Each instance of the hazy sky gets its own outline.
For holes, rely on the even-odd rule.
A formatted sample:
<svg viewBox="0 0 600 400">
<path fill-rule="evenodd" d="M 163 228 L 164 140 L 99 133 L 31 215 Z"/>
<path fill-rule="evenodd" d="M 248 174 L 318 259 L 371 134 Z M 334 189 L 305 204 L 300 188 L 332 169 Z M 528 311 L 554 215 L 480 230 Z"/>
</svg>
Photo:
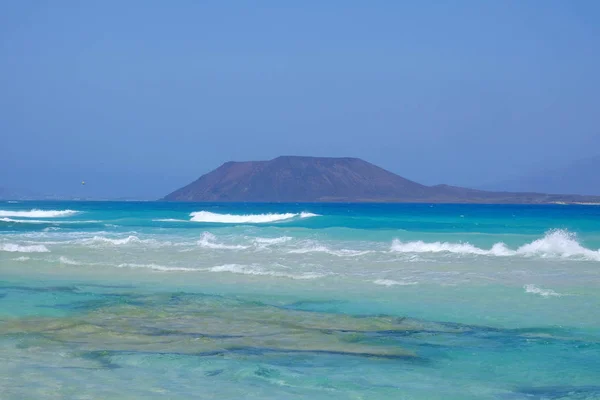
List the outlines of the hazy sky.
<svg viewBox="0 0 600 400">
<path fill-rule="evenodd" d="M 442 183 L 478 185 L 600 154 L 600 2 L 596 1 L 322 1 L 32 1 L 0 1 L 0 187 L 29 188 L 44 192 L 82 193 L 80 181 L 85 178 L 87 194 L 111 196 L 161 196 L 229 160 L 268 159 L 280 155 L 357 156 L 426 184 Z"/>
</svg>

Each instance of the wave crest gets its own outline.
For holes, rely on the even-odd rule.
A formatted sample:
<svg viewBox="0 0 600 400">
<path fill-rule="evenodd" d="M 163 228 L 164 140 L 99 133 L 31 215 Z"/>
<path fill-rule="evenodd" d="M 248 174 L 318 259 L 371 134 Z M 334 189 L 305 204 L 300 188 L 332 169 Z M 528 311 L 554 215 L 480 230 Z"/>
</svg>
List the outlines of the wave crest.
<svg viewBox="0 0 600 400">
<path fill-rule="evenodd" d="M 289 220 L 295 218 L 309 218 L 319 215 L 307 212 L 297 213 L 288 213 L 278 214 L 274 213 L 262 214 L 249 214 L 245 215 L 225 214 L 220 214 L 207 211 L 199 211 L 190 213 L 191 221 L 195 222 L 216 223 L 241 224 L 245 223 L 249 224 L 268 223 Z"/>
<path fill-rule="evenodd" d="M 48 224 L 52 225 L 59 224 L 73 224 L 100 223 L 103 221 L 95 220 L 47 220 L 25 219 L 0 218 L 0 222 L 12 223 L 27 224 Z"/>
<path fill-rule="evenodd" d="M 10 243 L 0 244 L 0 251 L 12 252 L 29 253 L 34 253 L 51 252 L 43 245 L 21 245 Z"/>
<path fill-rule="evenodd" d="M 216 236 L 209 232 L 204 232 L 198 242 L 198 245 L 205 248 L 216 249 L 239 250 L 248 248 L 247 246 L 239 245 L 229 245 L 216 242 Z"/>
<path fill-rule="evenodd" d="M 543 289 L 536 286 L 532 284 L 526 284 L 528 285 L 524 285 L 525 292 L 528 293 L 537 294 L 544 297 L 555 296 L 559 297 L 562 296 L 562 295 L 550 289 Z"/>
<path fill-rule="evenodd" d="M 6 210 L 0 210 L 0 217 L 14 217 L 37 218 L 50 218 L 63 217 L 73 215 L 79 213 L 79 211 L 71 210 L 45 210 L 33 209 L 28 211 Z"/>
<path fill-rule="evenodd" d="M 378 279 L 372 282 L 378 285 L 388 286 L 388 287 L 397 285 L 404 286 L 417 285 L 418 283 L 419 282 L 405 281 L 399 281 L 387 279 Z"/>
<path fill-rule="evenodd" d="M 222 272 L 236 274 L 262 276 L 267 276 L 281 278 L 296 279 L 303 280 L 320 278 L 325 276 L 325 274 L 315 273 L 291 274 L 276 271 L 268 270 L 256 265 L 225 264 L 207 268 L 196 268 L 169 266 L 154 264 L 123 263 L 116 266 L 119 268 L 146 269 L 163 272 L 213 272 L 217 273 Z"/>
<path fill-rule="evenodd" d="M 171 267 L 154 264 L 145 264 L 127 263 L 117 265 L 118 268 L 136 268 L 149 269 L 157 271 L 166 272 L 188 272 L 199 271 L 198 269 L 181 267 Z"/>
<path fill-rule="evenodd" d="M 136 236 L 131 235 L 125 238 L 115 239 L 101 236 L 95 236 L 91 239 L 87 239 L 86 241 L 98 243 L 103 243 L 115 245 L 121 245 L 133 243 L 138 243 L 142 241 Z"/>
<path fill-rule="evenodd" d="M 297 279 L 303 280 L 308 279 L 316 279 L 325 276 L 325 275 L 317 273 L 291 274 L 276 271 L 266 270 L 258 266 L 253 265 L 253 266 L 234 264 L 227 264 L 223 265 L 217 266 L 208 269 L 208 271 L 215 272 L 227 272 L 237 274 L 251 275 L 268 276 L 284 278 Z"/>
<path fill-rule="evenodd" d="M 331 249 L 325 246 L 318 244 L 314 244 L 306 247 L 294 249 L 291 250 L 287 253 L 294 254 L 319 253 L 324 253 L 340 257 L 353 257 L 360 256 L 371 253 L 373 252 L 370 250 L 363 250 L 341 249 Z"/>
<path fill-rule="evenodd" d="M 280 244 L 293 240 L 293 238 L 288 236 L 281 236 L 283 237 L 269 238 L 258 237 L 254 238 L 254 243 L 259 246 L 263 246 L 264 247 L 272 245 Z"/>
<path fill-rule="evenodd" d="M 553 230 L 546 233 L 544 237 L 527 244 L 523 245 L 515 250 L 510 249 L 502 242 L 494 244 L 491 249 L 483 249 L 468 243 L 432 242 L 415 241 L 411 242 L 403 242 L 397 239 L 392 242 L 390 251 L 402 253 L 449 253 L 471 255 L 512 256 L 518 255 L 523 256 L 555 257 L 570 258 L 577 257 L 594 261 L 600 261 L 600 250 L 593 250 L 586 248 L 579 243 L 575 234 L 564 230 Z"/>
<path fill-rule="evenodd" d="M 76 261 L 64 256 L 60 256 L 59 259 L 59 263 L 67 265 L 79 265 L 80 263 Z"/>
</svg>

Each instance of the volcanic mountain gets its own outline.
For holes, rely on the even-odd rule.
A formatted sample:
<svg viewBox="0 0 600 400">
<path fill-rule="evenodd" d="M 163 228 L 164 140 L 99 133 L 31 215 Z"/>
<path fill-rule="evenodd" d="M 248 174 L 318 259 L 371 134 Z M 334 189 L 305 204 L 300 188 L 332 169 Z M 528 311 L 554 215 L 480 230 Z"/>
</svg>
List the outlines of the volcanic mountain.
<svg viewBox="0 0 600 400">
<path fill-rule="evenodd" d="M 409 180 L 358 158 L 338 158 L 282 156 L 268 161 L 228 162 L 186 186 L 167 195 L 163 200 L 171 201 L 226 202 L 402 202 L 435 203 L 530 203 L 534 204 L 553 203 L 600 203 L 600 196 L 554 195 L 529 193 L 491 192 L 444 185 L 428 186 Z"/>
</svg>

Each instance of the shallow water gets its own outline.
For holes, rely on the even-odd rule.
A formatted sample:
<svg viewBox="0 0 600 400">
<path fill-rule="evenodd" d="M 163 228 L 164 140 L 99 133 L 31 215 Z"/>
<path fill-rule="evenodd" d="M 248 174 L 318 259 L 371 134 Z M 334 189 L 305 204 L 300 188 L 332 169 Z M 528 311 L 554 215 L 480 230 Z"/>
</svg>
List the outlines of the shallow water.
<svg viewBox="0 0 600 400">
<path fill-rule="evenodd" d="M 270 205 L 67 202 L 0 203 L 0 394 L 2 399 L 42 398 L 195 398 L 438 399 L 600 399 L 600 207 L 590 206 L 382 205 L 284 204 Z"/>
</svg>

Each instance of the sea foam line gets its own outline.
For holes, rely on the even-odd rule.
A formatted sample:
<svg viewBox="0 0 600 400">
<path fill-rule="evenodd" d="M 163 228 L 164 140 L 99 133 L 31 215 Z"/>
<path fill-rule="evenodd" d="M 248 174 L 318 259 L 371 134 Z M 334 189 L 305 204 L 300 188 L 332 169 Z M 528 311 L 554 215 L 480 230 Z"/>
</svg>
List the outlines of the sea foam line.
<svg viewBox="0 0 600 400">
<path fill-rule="evenodd" d="M 42 245 L 21 245 L 10 243 L 4 243 L 0 245 L 0 251 L 12 252 L 31 253 L 35 253 L 50 252 L 46 246 Z"/>
<path fill-rule="evenodd" d="M 326 276 L 324 274 L 316 273 L 290 274 L 277 271 L 268 270 L 256 265 L 224 264 L 208 268 L 195 268 L 171 266 L 166 266 L 155 264 L 122 263 L 116 266 L 120 268 L 147 269 L 163 272 L 206 272 L 223 273 L 221 272 L 236 274 L 262 276 L 268 276 L 280 278 L 298 279 L 299 280 L 315 279 Z"/>
<path fill-rule="evenodd" d="M 209 232 L 204 232 L 198 242 L 198 245 L 205 248 L 213 249 L 236 250 L 240 250 L 248 248 L 248 246 L 238 245 L 229 245 L 216 242 L 216 236 Z"/>
<path fill-rule="evenodd" d="M 289 220 L 295 218 L 308 218 L 317 216 L 319 215 L 307 212 L 297 213 L 288 213 L 278 214 L 274 213 L 262 214 L 250 214 L 244 215 L 224 214 L 220 214 L 207 211 L 199 211 L 190 213 L 191 221 L 195 222 L 216 223 L 240 224 L 243 223 L 254 224 L 275 222 Z"/>
<path fill-rule="evenodd" d="M 288 253 L 293 254 L 320 253 L 324 253 L 340 257 L 354 257 L 363 255 L 368 254 L 374 252 L 371 250 L 363 250 L 341 249 L 331 249 L 325 246 L 315 243 L 316 244 L 311 244 L 306 247 L 299 248 L 293 249 L 288 251 Z"/>
<path fill-rule="evenodd" d="M 377 279 L 372 282 L 378 285 L 388 286 L 388 287 L 397 285 L 404 286 L 417 285 L 418 283 L 419 282 L 405 281 L 399 281 L 387 279 Z"/>
<path fill-rule="evenodd" d="M 562 295 L 550 289 L 543 289 L 536 286 L 532 284 L 526 284 L 528 285 L 524 285 L 525 292 L 528 293 L 537 294 L 544 297 L 555 296 L 559 297 L 562 296 Z"/>
<path fill-rule="evenodd" d="M 600 250 L 593 250 L 586 248 L 579 243 L 575 234 L 564 230 L 553 230 L 546 233 L 544 237 L 521 246 L 515 250 L 510 249 L 503 243 L 497 243 L 493 245 L 491 249 L 483 249 L 468 243 L 432 242 L 415 241 L 409 242 L 405 242 L 395 239 L 392 243 L 390 251 L 401 253 L 448 253 L 472 255 L 511 256 L 525 256 L 556 257 L 569 258 L 576 257 L 594 261 L 600 261 Z"/>
<path fill-rule="evenodd" d="M 253 239 L 256 244 L 260 246 L 266 246 L 284 243 L 293 240 L 293 238 L 288 236 L 281 236 L 283 237 L 269 238 L 257 237 Z"/>
<path fill-rule="evenodd" d="M 162 241 L 152 238 L 142 239 L 135 235 L 130 235 L 126 237 L 114 237 L 114 238 L 103 236 L 97 236 L 98 235 L 89 238 L 78 239 L 70 243 L 77 243 L 86 245 L 99 247 L 106 246 L 115 246 L 138 245 L 146 245 L 153 248 L 159 247 L 172 246 L 192 245 L 193 243 L 186 242 L 176 243 L 169 241 Z"/>
<path fill-rule="evenodd" d="M 157 271 L 166 272 L 196 272 L 201 271 L 201 269 L 181 267 L 171 267 L 154 264 L 148 264 L 127 263 L 123 263 L 116 266 L 122 268 L 134 268 L 149 269 Z"/>
<path fill-rule="evenodd" d="M 324 274 L 316 273 L 292 274 L 269 270 L 267 270 L 259 266 L 253 265 L 252 266 L 235 264 L 224 264 L 226 265 L 215 266 L 206 270 L 213 272 L 227 272 L 237 274 L 267 276 L 286 278 L 303 280 L 310 279 L 315 279 L 326 276 Z"/>
<path fill-rule="evenodd" d="M 87 243 L 97 243 L 101 244 L 120 245 L 124 245 L 134 243 L 139 243 L 143 241 L 136 236 L 132 235 L 125 238 L 110 238 L 102 236 L 95 236 L 90 239 L 83 239 L 82 242 Z"/>
<path fill-rule="evenodd" d="M 0 217 L 14 217 L 37 218 L 50 218 L 63 217 L 73 215 L 79 213 L 79 211 L 71 210 L 45 210 L 33 209 L 28 211 L 6 210 L 0 210 Z"/>
<path fill-rule="evenodd" d="M 21 219 L 4 218 L 0 218 L 0 222 L 15 223 L 38 224 L 75 224 L 96 223 L 100 223 L 103 221 L 95 220 L 78 220 L 74 221 L 64 220 L 45 220 L 25 219 L 19 220 Z"/>
<path fill-rule="evenodd" d="M 69 265 L 77 265 L 81 264 L 80 262 L 70 259 L 69 258 L 64 256 L 60 256 L 59 258 L 59 262 L 62 264 Z"/>
</svg>

